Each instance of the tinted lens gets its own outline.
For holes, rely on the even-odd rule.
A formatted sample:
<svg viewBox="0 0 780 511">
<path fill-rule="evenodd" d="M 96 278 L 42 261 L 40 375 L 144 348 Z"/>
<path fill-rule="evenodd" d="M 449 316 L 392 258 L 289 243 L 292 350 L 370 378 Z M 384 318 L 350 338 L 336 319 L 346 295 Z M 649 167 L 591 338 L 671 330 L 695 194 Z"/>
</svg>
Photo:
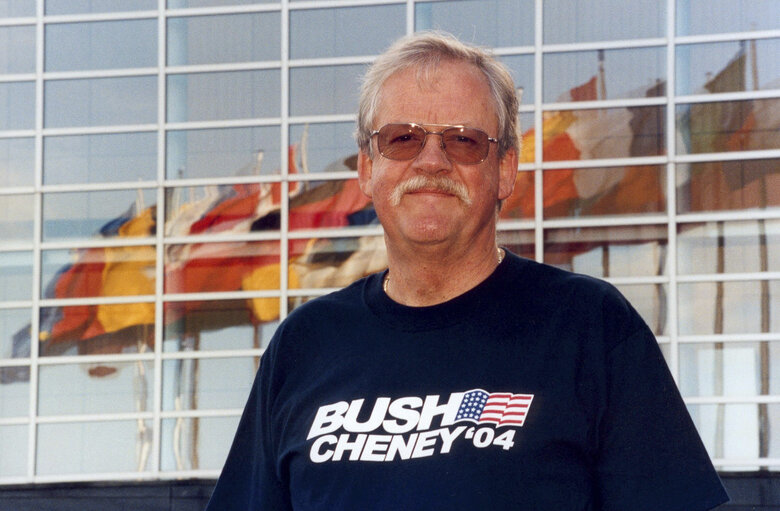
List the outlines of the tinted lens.
<svg viewBox="0 0 780 511">
<path fill-rule="evenodd" d="M 489 150 L 489 142 L 488 135 L 483 131 L 471 128 L 455 128 L 444 129 L 442 136 L 445 151 L 451 160 L 467 164 L 471 164 L 480 162 L 486 158 Z"/>
<path fill-rule="evenodd" d="M 409 124 L 389 124 L 384 126 L 379 130 L 378 137 L 378 147 L 381 154 L 387 158 L 397 160 L 406 160 L 414 158 L 419 152 L 424 144 L 425 136 L 425 131 L 422 127 Z"/>
</svg>

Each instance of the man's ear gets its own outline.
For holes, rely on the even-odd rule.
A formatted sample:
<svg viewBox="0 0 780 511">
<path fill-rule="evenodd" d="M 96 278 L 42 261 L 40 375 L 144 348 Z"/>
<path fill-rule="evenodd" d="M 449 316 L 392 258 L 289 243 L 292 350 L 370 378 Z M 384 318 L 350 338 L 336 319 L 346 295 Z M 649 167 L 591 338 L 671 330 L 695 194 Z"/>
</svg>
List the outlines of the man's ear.
<svg viewBox="0 0 780 511">
<path fill-rule="evenodd" d="M 509 148 L 499 162 L 499 194 L 498 199 L 503 200 L 507 198 L 511 195 L 514 188 L 517 176 L 518 160 L 517 151 L 513 148 Z"/>
<path fill-rule="evenodd" d="M 372 199 L 372 189 L 371 182 L 373 161 L 366 151 L 360 150 L 358 154 L 357 164 L 358 180 L 361 191 L 368 197 Z"/>
</svg>

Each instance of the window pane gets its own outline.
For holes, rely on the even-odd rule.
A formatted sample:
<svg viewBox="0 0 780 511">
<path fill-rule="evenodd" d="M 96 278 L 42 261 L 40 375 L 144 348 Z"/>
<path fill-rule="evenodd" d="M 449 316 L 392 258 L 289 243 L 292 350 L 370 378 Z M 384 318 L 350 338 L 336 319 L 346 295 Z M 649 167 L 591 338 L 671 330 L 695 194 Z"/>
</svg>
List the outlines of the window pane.
<svg viewBox="0 0 780 511">
<path fill-rule="evenodd" d="M 348 180 L 309 181 L 290 184 L 289 221 L 289 230 L 342 227 L 374 225 L 378 223 L 374 210 L 369 198 L 364 195 L 358 185 L 357 178 Z"/>
<path fill-rule="evenodd" d="M 390 5 L 385 6 L 358 7 L 302 10 L 294 10 L 290 12 L 290 57 L 296 59 L 379 54 L 396 39 L 405 34 L 405 5 Z"/>
<path fill-rule="evenodd" d="M 35 26 L 11 26 L 7 27 L 0 27 L 0 46 L 5 49 L 0 53 L 0 74 L 29 73 L 35 73 L 35 62 L 36 56 L 35 47 Z"/>
<path fill-rule="evenodd" d="M 162 451 L 161 467 L 163 471 L 204 470 L 220 470 L 224 464 L 226 458 L 240 418 L 236 417 L 213 417 L 165 419 L 162 423 L 161 447 Z M 248 389 L 244 389 L 244 394 L 248 393 Z"/>
<path fill-rule="evenodd" d="M 30 356 L 29 338 L 30 334 L 30 309 L 24 308 L 18 309 L 0 309 L 0 359 L 9 358 L 26 358 Z"/>
<path fill-rule="evenodd" d="M 35 84 L 32 82 L 11 82 L 7 83 L 0 83 L 0 130 L 13 130 L 34 129 L 35 125 Z"/>
<path fill-rule="evenodd" d="M 152 180 L 156 179 L 157 153 L 157 137 L 154 132 L 146 133 L 130 133 L 83 135 L 48 137 L 44 138 L 44 184 L 95 183 Z"/>
<path fill-rule="evenodd" d="M 167 179 L 226 177 L 246 175 L 272 175 L 279 174 L 281 165 L 280 142 L 280 130 L 278 126 L 169 131 L 166 135 L 166 175 Z"/>
<path fill-rule="evenodd" d="M 666 2 L 660 2 L 656 0 L 635 0 L 628 2 L 621 0 L 601 0 L 594 2 L 572 2 L 568 0 L 545 0 L 544 5 L 544 43 L 549 44 L 664 37 L 665 31 Z"/>
<path fill-rule="evenodd" d="M 163 364 L 163 388 L 176 390 L 163 396 L 163 410 L 172 410 L 242 409 L 246 402 L 246 398 L 259 364 L 259 357 L 232 358 L 204 358 L 165 360 Z"/>
<path fill-rule="evenodd" d="M 773 57 L 780 53 L 780 39 L 764 39 L 748 43 L 735 41 L 685 45 L 677 45 L 676 50 L 676 84 L 677 94 L 700 94 L 757 90 L 774 88 L 780 75 L 780 68 Z M 758 77 L 758 83 L 753 82 Z"/>
<path fill-rule="evenodd" d="M 36 12 L 36 2 L 32 2 L 29 0 L 2 0 L 0 3 L 0 17 L 18 17 L 35 16 Z"/>
<path fill-rule="evenodd" d="M 157 79 L 153 76 L 140 76 L 142 77 L 105 78 L 47 81 L 44 88 L 44 100 L 46 104 L 44 124 L 47 128 L 62 127 L 121 125 L 126 124 L 153 123 L 157 122 Z"/>
<path fill-rule="evenodd" d="M 47 24 L 45 30 L 45 71 L 69 71 L 145 67 L 157 66 L 157 22 L 153 19 L 79 23 Z"/>
<path fill-rule="evenodd" d="M 499 60 L 508 67 L 513 78 L 516 86 L 520 91 L 519 98 L 522 105 L 530 105 L 534 103 L 535 92 L 534 85 L 534 56 L 529 54 L 522 55 L 507 55 L 499 56 Z M 529 127 L 533 125 L 532 120 L 527 124 Z M 523 122 L 523 126 L 527 125 Z"/>
<path fill-rule="evenodd" d="M 722 342 L 720 343 L 683 343 L 679 344 L 680 362 L 680 391 L 685 396 L 746 396 L 767 395 L 780 384 L 780 367 L 776 364 L 771 368 L 770 361 L 780 356 L 780 342 Z M 762 384 L 762 366 L 768 368 L 766 383 Z"/>
<path fill-rule="evenodd" d="M 357 238 L 328 238 L 301 240 L 292 240 L 290 253 L 292 273 L 296 279 L 291 279 L 290 288 L 298 287 L 308 289 L 344 287 L 365 276 L 383 270 L 387 267 L 387 257 L 383 236 L 366 236 Z"/>
<path fill-rule="evenodd" d="M 650 328 L 655 335 L 659 336 L 668 334 L 667 325 L 667 309 L 668 297 L 667 286 L 662 284 L 643 284 L 639 285 L 617 285 L 618 290 L 622 293 L 637 311 Z"/>
<path fill-rule="evenodd" d="M 445 30 L 464 40 L 485 46 L 498 47 L 532 45 L 534 40 L 534 4 L 532 0 L 468 0 L 455 2 L 422 2 L 415 5 L 415 31 L 434 29 Z"/>
<path fill-rule="evenodd" d="M 34 185 L 35 143 L 33 138 L 9 138 L 5 139 L 0 139 L 0 168 L 6 169 L 0 175 L 0 187 L 30 186 Z"/>
<path fill-rule="evenodd" d="M 543 121 L 544 128 L 543 159 L 547 161 L 576 160 L 649 156 L 663 155 L 665 151 L 665 108 L 661 106 L 643 106 L 637 107 L 555 111 L 546 112 Z M 530 144 L 534 141 L 526 138 L 523 143 Z"/>
<path fill-rule="evenodd" d="M 567 270 L 590 275 L 601 278 L 612 277 L 631 277 L 664 275 L 666 271 L 667 229 L 665 225 L 634 226 L 552 229 L 545 229 L 545 262 Z"/>
<path fill-rule="evenodd" d="M 139 189 L 135 190 L 123 190 L 55 193 L 43 194 L 43 240 L 91 238 L 99 237 L 134 237 L 153 236 L 156 222 L 155 189 Z"/>
<path fill-rule="evenodd" d="M 42 281 L 46 287 L 42 294 L 46 298 L 75 298 L 109 296 L 125 296 L 154 294 L 154 281 L 155 255 L 154 246 L 141 246 L 124 247 L 100 247 L 80 249 L 47 251 L 42 254 Z M 121 309 L 120 304 L 99 306 L 109 311 L 114 307 Z"/>
<path fill-rule="evenodd" d="M 52 415 L 120 413 L 142 412 L 150 410 L 154 385 L 153 380 L 152 362 L 144 361 L 121 362 L 57 365 L 43 365 L 39 367 L 39 383 L 38 412 L 41 416 Z"/>
<path fill-rule="evenodd" d="M 153 302 L 146 303 L 132 303 L 46 307 L 41 309 L 40 318 L 40 355 L 45 356 L 97 355 L 148 352 L 153 348 L 153 336 L 155 316 Z M 110 376 L 117 371 L 117 363 L 97 363 L 88 367 L 87 372 L 94 377 Z M 85 271 L 75 275 L 69 275 L 73 279 L 62 282 L 66 284 L 73 282 L 80 286 L 90 279 L 95 280 L 101 276 Z M 64 290 L 50 297 L 62 298 L 77 297 L 67 295 L 88 294 L 90 290 L 72 290 L 62 286 Z"/>
<path fill-rule="evenodd" d="M 522 257 L 529 259 L 535 259 L 535 236 L 533 231 L 529 230 L 509 230 L 511 231 L 500 230 L 498 234 L 499 245 L 507 248 L 514 253 Z"/>
<path fill-rule="evenodd" d="M 145 10 L 157 10 L 157 0 L 45 0 L 45 11 L 46 15 L 67 14 L 98 13 Z"/>
<path fill-rule="evenodd" d="M 777 17 L 778 13 L 776 0 L 677 0 L 676 12 L 677 30 L 677 35 L 688 35 L 752 31 L 777 29 Z"/>
<path fill-rule="evenodd" d="M 780 133 L 777 122 L 777 113 L 780 109 L 780 99 L 758 99 L 754 100 L 711 102 L 677 106 L 677 129 L 682 142 L 677 144 L 677 154 L 690 154 L 752 150 L 770 150 L 780 147 Z"/>
<path fill-rule="evenodd" d="M 746 160 L 721 161 L 685 164 L 677 164 L 677 209 L 679 213 L 727 210 L 764 209 L 780 206 L 780 160 Z"/>
<path fill-rule="evenodd" d="M 32 195 L 25 194 L 23 195 L 0 195 L 0 245 L 4 242 L 32 242 L 34 225 L 33 219 L 34 211 L 33 205 L 34 203 Z"/>
<path fill-rule="evenodd" d="M 280 43 L 280 13 L 257 13 L 253 14 L 222 15 L 169 18 L 167 30 L 167 65 L 185 65 L 248 62 L 267 60 L 279 60 L 281 56 Z"/>
<path fill-rule="evenodd" d="M 731 273 L 752 272 L 780 271 L 780 219 L 756 220 L 683 224 L 678 225 L 678 273 L 683 274 Z"/>
<path fill-rule="evenodd" d="M 18 477 L 26 475 L 27 471 L 27 451 L 29 426 L 25 425 L 13 425 L 11 426 L 0 426 L 0 477 Z"/>
<path fill-rule="evenodd" d="M 258 71 L 243 71 L 216 73 L 182 74 L 168 76 L 167 99 L 167 117 L 169 122 L 179 122 L 267 117 L 277 117 L 280 113 L 280 72 L 276 70 L 262 70 Z"/>
<path fill-rule="evenodd" d="M 267 346 L 279 323 L 276 319 L 279 315 L 279 299 L 274 297 L 267 298 L 253 298 L 238 300 L 220 300 L 168 302 L 164 306 L 164 341 L 163 350 L 167 352 L 203 350 L 204 351 L 225 350 L 260 349 Z"/>
<path fill-rule="evenodd" d="M 29 374 L 29 366 L 9 366 L 5 367 L 0 367 L 0 419 L 28 417 L 30 413 L 30 408 L 29 399 L 30 395 Z M 2 461 L 0 461 L 0 466 L 2 466 Z"/>
<path fill-rule="evenodd" d="M 166 250 L 166 270 L 165 293 L 191 293 L 226 292 L 244 290 L 266 290 L 275 291 L 279 289 L 280 276 L 279 261 L 279 241 L 259 241 L 251 242 L 196 243 L 192 244 L 169 245 Z"/>
<path fill-rule="evenodd" d="M 681 283 L 678 287 L 678 302 L 679 332 L 683 335 L 694 335 L 756 333 L 780 332 L 780 281 L 738 281 L 726 282 Z"/>
<path fill-rule="evenodd" d="M 294 171 L 306 174 L 313 172 L 337 172 L 357 169 L 357 147 L 353 137 L 355 125 L 352 121 L 344 123 L 321 123 L 290 126 L 291 155 L 294 155 Z"/>
<path fill-rule="evenodd" d="M 133 472 L 149 470 L 149 451 L 152 441 L 152 430 L 151 421 L 111 421 L 97 422 L 40 424 L 38 428 L 36 471 L 38 475 L 73 474 L 88 474 Z"/>
<path fill-rule="evenodd" d="M 173 188 L 167 190 L 166 232 L 167 236 L 179 236 L 208 234 L 215 235 L 232 235 L 245 234 L 255 231 L 278 230 L 280 219 L 279 203 L 281 199 L 279 193 L 280 187 L 279 183 L 250 183 L 231 185 L 210 185 L 202 187 Z M 168 264 L 178 264 L 189 258 L 193 248 L 186 245 L 173 245 L 166 251 Z"/>
<path fill-rule="evenodd" d="M 530 220 L 534 218 L 535 198 L 535 173 L 531 171 L 519 171 L 516 176 L 514 188 L 512 195 L 503 202 L 500 212 L 500 219 L 525 219 Z"/>
<path fill-rule="evenodd" d="M 291 115 L 353 114 L 357 111 L 359 78 L 364 74 L 366 68 L 362 65 L 348 65 L 344 66 L 310 67 L 294 68 L 290 70 L 290 111 Z"/>
<path fill-rule="evenodd" d="M 688 405 L 688 410 L 710 456 L 717 458 L 748 459 L 762 457 L 777 457 L 780 440 L 780 404 L 734 403 L 720 403 L 718 404 L 704 404 Z M 759 470 L 758 466 L 737 465 L 736 470 Z M 767 452 L 761 453 L 760 449 L 762 429 Z M 728 466 L 720 469 L 728 471 Z"/>
<path fill-rule="evenodd" d="M 0 252 L 0 301 L 29 300 L 32 298 L 32 269 L 33 263 L 32 252 Z"/>
<path fill-rule="evenodd" d="M 544 218 L 650 214 L 666 212 L 666 171 L 665 166 L 637 165 L 632 166 L 565 169 L 546 169 L 543 175 L 544 197 Z"/>
<path fill-rule="evenodd" d="M 615 50 L 608 50 L 556 53 L 544 54 L 544 101 L 578 101 L 651 97 L 663 96 L 665 92 L 666 70 L 665 47 L 652 47 Z"/>
</svg>

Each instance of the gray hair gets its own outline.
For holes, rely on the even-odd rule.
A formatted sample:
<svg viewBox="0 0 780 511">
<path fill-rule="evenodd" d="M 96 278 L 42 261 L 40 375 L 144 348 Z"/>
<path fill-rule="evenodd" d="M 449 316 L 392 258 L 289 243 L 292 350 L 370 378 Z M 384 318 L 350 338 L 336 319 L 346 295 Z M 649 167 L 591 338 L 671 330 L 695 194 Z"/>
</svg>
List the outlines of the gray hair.
<svg viewBox="0 0 780 511">
<path fill-rule="evenodd" d="M 370 155 L 370 137 L 381 96 L 381 89 L 387 79 L 396 72 L 416 66 L 418 73 L 418 79 L 422 79 L 442 61 L 464 62 L 475 66 L 484 76 L 490 89 L 498 120 L 498 153 L 501 158 L 511 147 L 519 152 L 518 115 L 519 104 L 513 80 L 506 66 L 497 60 L 488 50 L 461 42 L 450 34 L 436 31 L 427 31 L 409 35 L 399 39 L 377 58 L 364 76 L 360 92 L 358 117 L 355 138 L 360 149 Z"/>
</svg>

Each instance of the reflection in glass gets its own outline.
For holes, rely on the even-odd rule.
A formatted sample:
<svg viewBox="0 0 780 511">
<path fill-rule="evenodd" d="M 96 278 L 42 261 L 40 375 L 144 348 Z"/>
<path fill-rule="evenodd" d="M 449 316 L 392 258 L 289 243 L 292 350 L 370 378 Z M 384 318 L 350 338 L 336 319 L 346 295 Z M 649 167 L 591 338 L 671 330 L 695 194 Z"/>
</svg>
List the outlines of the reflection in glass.
<svg viewBox="0 0 780 511">
<path fill-rule="evenodd" d="M 280 70 L 255 70 L 249 71 L 185 74 L 172 74 L 167 76 L 167 121 L 178 122 L 275 117 L 280 114 Z"/>
<path fill-rule="evenodd" d="M 679 347 L 680 375 L 679 387 L 683 396 L 731 396 L 744 397 L 770 394 L 772 388 L 776 388 L 780 379 L 780 368 L 777 364 L 771 365 L 772 355 L 780 355 L 780 342 L 720 342 L 718 343 L 681 343 Z"/>
<path fill-rule="evenodd" d="M 765 209 L 780 206 L 780 160 L 743 160 L 703 162 L 686 164 L 677 164 L 677 213 L 730 210 Z"/>
<path fill-rule="evenodd" d="M 167 352 L 203 350 L 203 351 L 261 349 L 266 347 L 278 325 L 279 309 L 279 299 L 274 297 L 234 300 L 214 300 L 166 302 L 164 306 L 164 341 L 163 350 Z"/>
<path fill-rule="evenodd" d="M 65 356 L 145 353 L 154 348 L 154 303 L 149 302 L 143 303 L 133 303 L 42 307 L 40 314 L 40 355 L 45 356 Z M 115 363 L 91 365 L 88 370 L 89 375 L 96 377 L 109 376 L 116 372 Z M 85 279 L 90 275 L 79 274 L 78 278 Z"/>
<path fill-rule="evenodd" d="M 500 230 L 498 233 L 498 240 L 499 246 L 504 247 L 508 249 L 515 254 L 531 260 L 535 259 L 535 238 L 533 230 Z"/>
<path fill-rule="evenodd" d="M 568 270 L 601 278 L 616 277 L 634 277 L 664 275 L 666 271 L 667 243 L 667 229 L 665 225 L 637 225 L 630 226 L 554 229 L 545 229 L 545 262 Z"/>
<path fill-rule="evenodd" d="M 30 309 L 26 308 L 21 308 L 17 309 L 0 309 L 0 359 L 9 358 L 26 358 L 30 356 L 29 341 L 30 331 L 29 327 L 30 323 Z M 2 375 L 0 375 L 0 380 L 3 380 Z"/>
<path fill-rule="evenodd" d="M 279 290 L 280 270 L 279 242 L 275 240 L 266 241 L 216 242 L 167 245 L 166 252 L 165 293 L 197 293 L 263 290 Z M 182 302 L 196 307 L 196 303 Z M 173 317 L 165 320 L 170 322 Z"/>
<path fill-rule="evenodd" d="M 148 67 L 157 66 L 157 19 L 144 19 L 139 20 L 106 21 L 98 22 L 46 24 L 45 29 L 45 71 L 72 71 Z"/>
<path fill-rule="evenodd" d="M 38 424 L 36 473 L 40 475 L 89 474 L 132 472 L 149 471 L 150 450 L 152 445 L 152 426 L 150 421 L 144 420 L 123 421 L 108 421 Z"/>
<path fill-rule="evenodd" d="M 239 422 L 239 416 L 232 417 L 203 417 L 166 419 L 162 421 L 161 444 L 161 467 L 163 471 L 214 470 L 219 470 L 223 465 Z M 242 390 L 244 394 L 248 393 L 248 387 Z"/>
<path fill-rule="evenodd" d="M 33 138 L 7 138 L 5 139 L 0 139 L 0 168 L 4 169 L 0 174 L 0 188 L 23 186 L 32 186 L 34 183 L 35 143 Z"/>
<path fill-rule="evenodd" d="M 500 212 L 500 219 L 533 219 L 535 212 L 535 176 L 533 171 L 519 171 L 516 176 L 515 183 L 512 195 L 503 201 Z"/>
<path fill-rule="evenodd" d="M 46 105 L 44 113 L 44 123 L 46 128 L 65 127 L 77 127 L 157 123 L 157 78 L 153 76 L 139 76 L 137 77 L 78 79 L 72 80 L 48 80 L 44 86 L 44 101 Z"/>
<path fill-rule="evenodd" d="M 775 56 L 780 53 L 780 39 L 764 39 L 747 42 L 736 41 L 682 45 L 676 46 L 676 84 L 677 94 L 704 94 L 716 92 L 733 92 L 777 88 L 777 82 L 780 77 L 780 70 L 777 66 Z"/>
<path fill-rule="evenodd" d="M 9 426 L 0 426 L 0 477 L 20 477 L 26 475 L 27 471 L 27 456 L 28 449 L 19 447 L 28 445 L 28 439 L 29 425 L 11 425 Z"/>
<path fill-rule="evenodd" d="M 29 26 L 16 26 L 0 27 L 0 44 L 5 50 L 0 55 L 0 74 L 35 73 L 35 25 Z"/>
<path fill-rule="evenodd" d="M 679 321 L 678 330 L 681 335 L 693 335 L 767 333 L 780 332 L 780 281 L 742 281 L 682 283 L 678 285 L 678 315 Z"/>
<path fill-rule="evenodd" d="M 252 384 L 259 362 L 258 357 L 204 358 L 165 360 L 163 364 L 163 386 L 166 390 L 162 405 L 164 410 L 183 410 L 242 409 L 246 401 L 246 395 Z"/>
<path fill-rule="evenodd" d="M 40 416 L 109 413 L 129 413 L 151 411 L 154 384 L 153 379 L 152 362 L 146 361 L 121 362 L 55 365 L 43 365 L 39 367 L 38 412 Z"/>
<path fill-rule="evenodd" d="M 352 114 L 357 111 L 359 78 L 365 73 L 365 65 L 344 65 L 342 66 L 314 67 L 303 67 L 290 69 L 290 115 L 298 115 Z"/>
<path fill-rule="evenodd" d="M 135 190 L 121 190 L 51 193 L 43 195 L 43 236 L 45 240 L 61 239 L 131 237 L 154 236 L 156 220 L 155 191 L 151 189 L 139 189 Z"/>
<path fill-rule="evenodd" d="M 633 0 L 629 3 L 622 0 L 605 0 L 597 2 L 572 2 L 568 0 L 545 0 L 543 13 L 544 44 L 551 44 L 664 37 L 666 33 L 665 27 L 666 17 L 666 3 L 655 0 Z"/>
<path fill-rule="evenodd" d="M 456 2 L 420 2 L 415 5 L 415 31 L 435 29 L 444 30 L 453 34 L 462 40 L 489 47 L 507 47 L 532 45 L 534 40 L 534 4 L 532 0 L 468 0 Z"/>
<path fill-rule="evenodd" d="M 544 218 L 622 215 L 638 215 L 652 213 L 662 213 L 666 211 L 666 170 L 664 166 L 644 165 L 633 165 L 629 166 L 564 169 L 546 169 L 543 174 L 544 206 Z M 528 204 L 525 198 L 514 196 L 509 200 L 513 203 L 519 200 L 524 205 Z"/>
<path fill-rule="evenodd" d="M 167 0 L 167 6 L 169 9 L 188 8 L 219 6 L 240 5 L 244 5 L 260 3 L 268 3 L 277 2 L 280 0 Z"/>
<path fill-rule="evenodd" d="M 151 132 L 44 137 L 44 184 L 94 183 L 151 180 L 156 179 L 157 152 L 157 135 Z"/>
<path fill-rule="evenodd" d="M 300 125 L 291 125 L 290 130 L 291 152 L 294 164 L 291 168 L 291 172 L 301 172 L 305 174 L 313 172 L 330 172 L 353 171 L 357 170 L 357 148 L 353 136 L 356 125 L 352 122 L 342 122 L 340 123 L 320 123 Z"/>
<path fill-rule="evenodd" d="M 776 0 L 677 0 L 676 9 L 677 35 L 689 35 L 757 31 L 777 29 L 777 5 Z"/>
<path fill-rule="evenodd" d="M 678 224 L 678 273 L 683 274 L 732 273 L 780 271 L 780 220 L 774 219 L 762 220 Z"/>
<path fill-rule="evenodd" d="M 34 82 L 9 82 L 7 83 L 0 83 L 0 104 L 4 106 L 0 111 L 0 130 L 17 130 L 34 129 L 35 125 L 35 86 Z"/>
<path fill-rule="evenodd" d="M 32 297 L 32 288 L 33 258 L 31 252 L 23 251 L 25 252 L 0 252 L 0 301 L 30 300 Z M 0 313 L 4 312 L 0 309 Z"/>
<path fill-rule="evenodd" d="M 666 70 L 665 47 L 650 47 L 629 49 L 550 53 L 544 55 L 543 82 L 545 86 L 543 98 L 545 102 L 562 101 L 578 101 L 651 97 L 663 96 L 665 92 Z"/>
<path fill-rule="evenodd" d="M 279 60 L 281 56 L 280 49 L 280 13 L 253 13 L 251 14 L 220 15 L 168 18 L 167 35 L 167 62 L 169 66 L 245 62 L 254 62 L 264 60 Z"/>
<path fill-rule="evenodd" d="M 168 179 L 226 177 L 245 175 L 260 175 L 279 174 L 281 162 L 280 153 L 280 129 L 276 126 L 248 128 L 233 128 L 168 131 L 166 137 L 166 175 Z"/>
<path fill-rule="evenodd" d="M 0 366 L 0 419 L 28 417 L 30 412 L 29 398 L 30 394 L 29 373 L 29 366 Z"/>
<path fill-rule="evenodd" d="M 334 57 L 379 54 L 396 39 L 405 34 L 405 5 L 378 6 L 299 10 L 290 11 L 290 57 L 294 59 Z"/>
<path fill-rule="evenodd" d="M 756 100 L 710 102 L 681 105 L 677 105 L 677 120 L 678 138 L 683 141 L 677 144 L 677 154 L 691 154 L 753 150 L 770 150 L 780 147 L 780 134 L 777 123 L 777 113 L 780 109 L 780 99 L 754 99 Z"/>
<path fill-rule="evenodd" d="M 667 325 L 667 309 L 668 297 L 667 286 L 662 284 L 644 284 L 640 285 L 616 285 L 618 289 L 637 311 L 655 335 L 659 336 L 668 334 Z"/>
<path fill-rule="evenodd" d="M 108 296 L 146 295 L 154 293 L 155 250 L 153 246 L 142 245 L 122 247 L 100 247 L 77 249 L 69 251 L 47 251 L 42 254 L 42 281 L 45 289 L 44 298 L 74 298 Z"/>
<path fill-rule="evenodd" d="M 23 194 L 21 195 L 0 195 L 0 245 L 4 242 L 32 242 L 34 223 L 33 219 L 34 211 L 34 203 L 33 196 L 29 194 Z"/>
<path fill-rule="evenodd" d="M 36 3 L 28 0 L 5 0 L 0 3 L 0 17 L 21 17 L 36 16 Z"/>
<path fill-rule="evenodd" d="M 148 10 L 157 10 L 157 0 L 45 0 L 45 15 L 71 14 L 92 13 L 101 13 L 127 11 Z"/>
<path fill-rule="evenodd" d="M 289 287 L 299 287 L 305 289 L 330 288 L 344 287 L 365 276 L 387 268 L 387 257 L 383 236 L 365 236 L 356 238 L 327 238 L 290 240 L 291 280 L 295 285 Z"/>
<path fill-rule="evenodd" d="M 528 104 L 533 104 L 535 95 L 534 82 L 534 58 L 533 54 L 525 54 L 521 55 L 505 55 L 499 56 L 499 60 L 508 67 L 513 78 L 516 86 L 520 90 L 519 97 L 521 105 Z M 533 117 L 531 117 L 531 121 L 527 124 L 532 127 Z M 524 127 L 526 123 L 521 123 Z"/>
<path fill-rule="evenodd" d="M 376 225 L 378 221 L 370 199 L 360 191 L 357 178 L 346 180 L 290 182 L 289 219 L 289 230 L 294 230 Z"/>
</svg>

